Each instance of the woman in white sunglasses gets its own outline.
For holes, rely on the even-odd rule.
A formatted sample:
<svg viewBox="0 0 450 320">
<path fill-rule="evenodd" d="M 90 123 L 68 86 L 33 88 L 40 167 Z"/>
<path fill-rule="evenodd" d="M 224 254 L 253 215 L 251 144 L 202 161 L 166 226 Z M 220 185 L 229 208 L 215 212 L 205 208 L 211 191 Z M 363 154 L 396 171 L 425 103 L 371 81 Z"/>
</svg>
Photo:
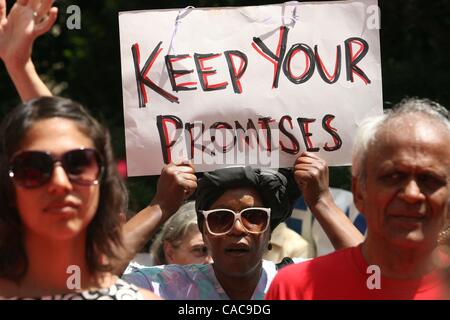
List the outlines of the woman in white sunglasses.
<svg viewBox="0 0 450 320">
<path fill-rule="evenodd" d="M 199 180 L 197 193 L 196 206 L 199 227 L 214 262 L 206 265 L 171 265 L 152 267 L 137 267 L 130 273 L 124 275 L 123 279 L 154 292 L 166 299 L 262 299 L 278 269 L 276 264 L 262 259 L 263 254 L 270 246 L 271 230 L 291 215 L 293 203 L 301 190 L 306 201 L 337 249 L 356 245 L 362 241 L 362 236 L 339 208 L 335 205 L 328 188 L 328 170 L 325 162 L 313 154 L 304 153 L 296 161 L 294 171 L 286 170 L 282 171 L 255 169 L 249 167 L 220 169 L 206 174 Z M 125 227 L 127 237 L 126 241 L 136 248 L 158 228 L 197 187 L 197 181 L 192 165 L 184 163 L 179 165 L 170 164 L 165 167 L 158 182 L 157 193 L 151 204 L 128 222 Z"/>
</svg>

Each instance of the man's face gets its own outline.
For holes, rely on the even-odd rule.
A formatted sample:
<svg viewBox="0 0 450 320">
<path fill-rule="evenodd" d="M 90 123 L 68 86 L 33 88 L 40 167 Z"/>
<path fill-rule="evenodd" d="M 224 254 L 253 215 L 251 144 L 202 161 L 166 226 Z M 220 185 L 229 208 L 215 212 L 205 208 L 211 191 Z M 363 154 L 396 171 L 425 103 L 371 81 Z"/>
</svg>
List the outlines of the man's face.
<svg viewBox="0 0 450 320">
<path fill-rule="evenodd" d="M 374 145 L 369 149 L 365 168 L 366 180 L 360 185 L 359 180 L 355 179 L 353 188 L 356 205 L 361 212 L 365 214 L 368 226 L 368 238 L 381 245 L 388 243 L 403 247 L 428 249 L 435 246 L 438 233 L 443 227 L 447 218 L 449 208 L 450 158 L 450 135 L 443 125 L 420 114 L 411 114 L 392 120 L 382 127 Z"/>
</svg>

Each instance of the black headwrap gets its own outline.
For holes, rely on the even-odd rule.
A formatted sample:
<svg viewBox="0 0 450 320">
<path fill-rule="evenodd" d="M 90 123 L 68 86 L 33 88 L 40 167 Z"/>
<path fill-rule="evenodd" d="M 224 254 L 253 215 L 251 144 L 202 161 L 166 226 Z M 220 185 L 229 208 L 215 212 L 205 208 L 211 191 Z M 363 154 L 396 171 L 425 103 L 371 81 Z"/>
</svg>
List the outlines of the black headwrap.
<svg viewBox="0 0 450 320">
<path fill-rule="evenodd" d="M 288 169 L 280 169 L 276 170 L 270 169 L 256 169 L 248 166 L 246 167 L 236 167 L 220 169 L 206 173 L 199 179 L 198 184 L 196 202 L 196 208 L 199 227 L 203 221 L 203 216 L 199 214 L 199 210 L 208 210 L 211 206 L 226 190 L 241 187 L 254 187 L 259 193 L 263 201 L 265 206 L 271 208 L 271 220 L 270 225 L 272 231 L 280 223 L 287 219 L 292 213 L 294 202 L 300 195 L 299 190 L 294 180 L 292 171 Z"/>
</svg>

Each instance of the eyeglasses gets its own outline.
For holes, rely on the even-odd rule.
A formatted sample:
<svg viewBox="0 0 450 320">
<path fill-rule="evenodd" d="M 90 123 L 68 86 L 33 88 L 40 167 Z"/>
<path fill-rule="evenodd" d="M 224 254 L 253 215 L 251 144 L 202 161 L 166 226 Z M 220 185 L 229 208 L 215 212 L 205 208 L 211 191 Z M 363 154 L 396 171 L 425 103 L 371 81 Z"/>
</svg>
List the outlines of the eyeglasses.
<svg viewBox="0 0 450 320">
<path fill-rule="evenodd" d="M 208 232 L 216 236 L 224 235 L 230 232 L 235 224 L 236 220 L 240 221 L 243 227 L 248 233 L 257 234 L 265 232 L 268 228 L 271 208 L 250 207 L 252 208 L 247 208 L 237 213 L 229 209 L 223 209 L 203 210 L 200 212 L 204 215 Z"/>
<path fill-rule="evenodd" d="M 57 158 L 47 152 L 41 151 L 24 151 L 14 156 L 10 164 L 9 176 L 14 180 L 17 185 L 26 188 L 36 188 L 41 186 L 48 182 L 52 175 L 55 164 L 60 164 L 65 171 L 70 181 L 79 185 L 87 186 L 97 184 L 103 171 L 101 157 L 95 149 L 83 148 L 65 152 L 61 157 Z"/>
</svg>

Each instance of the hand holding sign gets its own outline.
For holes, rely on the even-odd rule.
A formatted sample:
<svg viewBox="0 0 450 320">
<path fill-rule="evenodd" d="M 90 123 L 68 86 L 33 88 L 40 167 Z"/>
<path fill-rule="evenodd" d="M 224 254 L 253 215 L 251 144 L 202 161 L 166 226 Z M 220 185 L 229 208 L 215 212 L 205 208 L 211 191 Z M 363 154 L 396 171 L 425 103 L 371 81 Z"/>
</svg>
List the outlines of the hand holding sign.
<svg viewBox="0 0 450 320">
<path fill-rule="evenodd" d="M 306 204 L 311 207 L 315 206 L 321 198 L 330 194 L 329 187 L 329 175 L 327 163 L 322 159 L 312 153 L 304 152 L 296 159 L 294 166 L 294 177 L 303 195 Z"/>
<path fill-rule="evenodd" d="M 197 189 L 197 179 L 194 168 L 189 162 L 183 162 L 177 165 L 172 163 L 164 166 L 157 184 L 157 191 L 152 203 L 158 203 L 165 214 L 171 215 L 176 212 L 186 198 L 187 199 Z"/>
</svg>

